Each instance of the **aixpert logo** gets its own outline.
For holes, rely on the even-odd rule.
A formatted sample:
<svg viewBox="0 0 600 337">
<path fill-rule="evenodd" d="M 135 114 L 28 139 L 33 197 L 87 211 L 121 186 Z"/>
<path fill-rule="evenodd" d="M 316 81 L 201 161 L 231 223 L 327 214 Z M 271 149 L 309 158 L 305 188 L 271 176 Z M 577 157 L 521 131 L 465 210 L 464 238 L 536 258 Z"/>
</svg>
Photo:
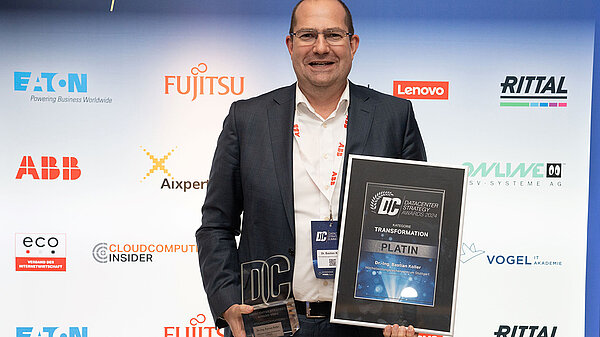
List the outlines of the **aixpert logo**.
<svg viewBox="0 0 600 337">
<path fill-rule="evenodd" d="M 191 101 L 197 100 L 198 96 L 211 95 L 241 95 L 244 91 L 244 76 L 239 77 L 227 75 L 214 75 L 209 72 L 207 63 L 201 63 L 190 68 L 190 75 L 183 76 L 177 75 L 164 75 L 164 94 L 167 95 L 175 94 L 191 96 Z"/>
<path fill-rule="evenodd" d="M 16 327 L 16 337 L 88 337 L 88 327 L 39 327 L 30 326 L 28 327 Z"/>
<path fill-rule="evenodd" d="M 409 99 L 418 99 L 441 100 L 448 100 L 449 94 L 449 82 L 445 81 L 393 81 L 393 96 Z"/>
<path fill-rule="evenodd" d="M 557 331 L 557 326 L 530 325 L 499 325 L 498 330 L 493 334 L 497 337 L 526 337 L 524 336 L 533 337 L 559 337 L 556 335 Z"/>
<path fill-rule="evenodd" d="M 154 262 L 155 255 L 197 253 L 197 247 L 193 244 L 148 243 L 112 243 L 102 242 L 95 245 L 92 249 L 92 256 L 95 261 L 99 263 L 149 263 Z"/>
<path fill-rule="evenodd" d="M 40 163 L 40 170 L 36 169 L 32 156 L 23 156 L 15 178 L 19 180 L 25 176 L 29 176 L 34 180 L 56 180 L 62 175 L 62 180 L 76 180 L 80 178 L 81 174 L 81 170 L 78 166 L 78 161 L 76 157 L 62 157 L 62 166 L 57 168 L 58 161 L 55 157 L 49 156 L 41 156 Z"/>
<path fill-rule="evenodd" d="M 465 162 L 461 165 L 468 166 L 469 178 L 469 186 L 488 187 L 520 187 L 527 188 L 550 187 L 562 187 L 563 170 L 567 164 L 558 162 L 501 162 Z"/>
<path fill-rule="evenodd" d="M 200 190 L 205 188 L 209 180 L 200 181 L 194 180 L 195 181 L 187 180 L 176 180 L 166 166 L 166 162 L 178 147 L 175 147 L 165 154 L 153 154 L 141 145 L 140 148 L 152 162 L 152 167 L 148 170 L 143 178 L 140 182 L 142 182 L 155 173 L 166 175 L 161 182 L 161 189 L 176 190 L 181 190 L 185 192 L 189 190 Z"/>
<path fill-rule="evenodd" d="M 567 95 L 568 91 L 565 87 L 565 76 L 533 75 L 523 75 L 521 76 L 507 75 L 504 80 L 500 85 L 501 89 L 500 102 L 500 107 L 527 107 L 546 108 L 567 107 Z"/>
<path fill-rule="evenodd" d="M 559 267 L 563 265 L 562 260 L 558 259 L 544 257 L 540 255 L 511 252 L 488 250 L 486 255 L 486 251 L 479 249 L 477 249 L 475 243 L 463 243 L 461 249 L 461 254 L 460 259 L 463 264 L 472 261 L 480 261 L 477 263 L 482 263 L 494 266 L 513 266 L 534 267 L 538 266 L 543 267 Z M 485 259 L 479 258 L 481 257 L 485 257 Z"/>
<path fill-rule="evenodd" d="M 13 71 L 13 88 L 15 92 L 28 93 L 29 101 L 32 102 L 69 103 L 112 103 L 112 97 L 98 97 L 78 94 L 88 94 L 88 73 L 82 73 L 35 72 L 29 71 Z"/>
<path fill-rule="evenodd" d="M 66 271 L 66 233 L 15 233 L 15 249 L 16 271 Z"/>
<path fill-rule="evenodd" d="M 208 323 L 205 315 L 201 313 L 191 318 L 188 323 L 183 326 L 164 326 L 164 337 L 209 337 L 224 336 L 223 329 L 218 329 L 211 325 L 213 324 Z"/>
</svg>

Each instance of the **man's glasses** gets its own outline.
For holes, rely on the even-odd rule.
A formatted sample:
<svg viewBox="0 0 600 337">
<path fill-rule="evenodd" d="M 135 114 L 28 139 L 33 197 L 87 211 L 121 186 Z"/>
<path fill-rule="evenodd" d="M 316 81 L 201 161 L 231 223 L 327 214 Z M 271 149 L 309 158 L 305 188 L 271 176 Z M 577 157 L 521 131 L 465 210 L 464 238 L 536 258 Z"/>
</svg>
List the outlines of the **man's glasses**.
<svg viewBox="0 0 600 337">
<path fill-rule="evenodd" d="M 322 32 L 312 29 L 305 29 L 289 34 L 293 37 L 296 37 L 300 43 L 306 45 L 310 45 L 314 44 L 317 40 L 319 34 L 323 34 L 326 41 L 331 45 L 339 45 L 344 43 L 344 38 L 347 36 L 352 36 L 353 34 L 338 29 L 334 29 L 326 30 Z"/>
</svg>

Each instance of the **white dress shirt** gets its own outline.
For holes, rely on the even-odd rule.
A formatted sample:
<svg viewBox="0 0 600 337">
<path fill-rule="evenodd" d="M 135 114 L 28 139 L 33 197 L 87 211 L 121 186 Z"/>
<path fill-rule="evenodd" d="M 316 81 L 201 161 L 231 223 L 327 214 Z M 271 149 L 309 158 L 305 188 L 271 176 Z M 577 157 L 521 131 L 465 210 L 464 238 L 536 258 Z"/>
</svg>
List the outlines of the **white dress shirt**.
<svg viewBox="0 0 600 337">
<path fill-rule="evenodd" d="M 333 294 L 333 279 L 317 279 L 313 267 L 311 232 L 311 220 L 329 220 L 332 214 L 333 220 L 337 220 L 340 193 L 340 184 L 344 150 L 346 141 L 347 119 L 349 100 L 349 85 L 347 84 L 335 110 L 325 119 L 316 113 L 300 89 L 296 86 L 296 106 L 294 120 L 293 169 L 294 206 L 295 214 L 295 241 L 296 245 L 293 281 L 293 292 L 296 300 L 312 302 L 321 301 L 331 301 Z"/>
</svg>

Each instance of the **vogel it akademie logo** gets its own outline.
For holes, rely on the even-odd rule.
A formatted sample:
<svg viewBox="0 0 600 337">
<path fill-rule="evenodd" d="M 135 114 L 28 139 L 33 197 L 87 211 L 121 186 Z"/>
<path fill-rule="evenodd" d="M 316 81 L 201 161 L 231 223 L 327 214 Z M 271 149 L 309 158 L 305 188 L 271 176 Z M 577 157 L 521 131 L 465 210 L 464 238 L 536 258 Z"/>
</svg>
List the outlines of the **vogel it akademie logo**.
<svg viewBox="0 0 600 337">
<path fill-rule="evenodd" d="M 491 249 L 483 250 L 474 243 L 466 243 L 462 242 L 460 260 L 463 263 L 471 263 L 471 261 L 477 261 L 477 263 L 483 263 L 492 266 L 506 266 L 541 267 L 559 267 L 563 265 L 562 260 L 558 259 L 545 257 L 540 255 L 522 253 L 513 251 L 509 252 L 502 250 L 498 251 Z"/>
</svg>

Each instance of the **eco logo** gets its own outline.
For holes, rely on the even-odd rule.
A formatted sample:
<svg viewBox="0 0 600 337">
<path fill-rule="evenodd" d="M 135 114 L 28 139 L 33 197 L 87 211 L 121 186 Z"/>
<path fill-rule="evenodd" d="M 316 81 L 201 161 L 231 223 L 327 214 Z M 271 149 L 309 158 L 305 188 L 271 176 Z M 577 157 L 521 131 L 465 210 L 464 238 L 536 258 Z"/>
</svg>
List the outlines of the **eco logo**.
<svg viewBox="0 0 600 337">
<path fill-rule="evenodd" d="M 219 74 L 217 75 L 209 73 L 207 63 L 200 63 L 190 68 L 190 75 L 164 75 L 164 94 L 167 95 L 175 94 L 191 96 L 191 101 L 195 101 L 199 96 L 212 95 L 241 95 L 244 91 L 244 81 L 245 77 L 239 77 Z"/>
<path fill-rule="evenodd" d="M 500 107 L 525 107 L 548 108 L 560 108 L 567 107 L 567 95 L 568 91 L 565 87 L 565 76 L 533 75 L 520 75 L 522 76 L 507 75 L 504 80 L 500 85 L 501 89 L 500 102 Z"/>
<path fill-rule="evenodd" d="M 17 233 L 15 236 L 15 249 L 16 271 L 66 271 L 66 233 Z"/>
<path fill-rule="evenodd" d="M 449 92 L 449 81 L 393 81 L 393 96 L 409 99 L 418 99 L 441 100 L 448 100 Z"/>
</svg>

